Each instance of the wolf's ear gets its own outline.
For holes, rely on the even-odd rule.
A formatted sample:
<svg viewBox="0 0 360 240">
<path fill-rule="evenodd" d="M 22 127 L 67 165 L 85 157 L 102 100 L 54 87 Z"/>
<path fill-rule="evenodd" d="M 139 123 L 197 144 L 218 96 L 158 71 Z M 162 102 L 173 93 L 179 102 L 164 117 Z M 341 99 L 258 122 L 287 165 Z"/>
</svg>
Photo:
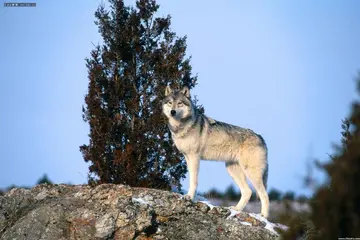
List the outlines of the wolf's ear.
<svg viewBox="0 0 360 240">
<path fill-rule="evenodd" d="M 173 92 L 173 91 L 170 86 L 167 86 L 165 90 L 165 96 L 167 96 Z"/>
<path fill-rule="evenodd" d="M 182 88 L 181 93 L 187 97 L 190 98 L 190 91 L 188 87 L 186 86 Z"/>
</svg>

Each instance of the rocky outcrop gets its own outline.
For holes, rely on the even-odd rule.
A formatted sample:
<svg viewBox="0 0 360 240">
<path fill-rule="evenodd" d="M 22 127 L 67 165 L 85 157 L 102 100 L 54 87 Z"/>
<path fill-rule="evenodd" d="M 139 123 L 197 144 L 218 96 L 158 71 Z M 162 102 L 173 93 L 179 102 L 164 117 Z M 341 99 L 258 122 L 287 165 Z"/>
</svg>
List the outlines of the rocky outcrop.
<svg viewBox="0 0 360 240">
<path fill-rule="evenodd" d="M 86 185 L 38 185 L 31 189 L 15 188 L 0 197 L 0 239 L 42 239 L 46 240 L 57 239 L 146 239 L 194 239 L 198 240 L 205 239 L 275 239 L 277 235 L 273 228 L 280 227 L 270 223 L 254 214 L 238 213 L 225 208 L 209 206 L 202 202 L 193 202 L 185 200 L 177 193 L 152 189 L 134 188 L 122 185 L 105 184 L 94 187 Z"/>
<path fill-rule="evenodd" d="M 299 215 L 303 213 L 310 213 L 311 211 L 309 203 L 305 202 L 292 201 L 288 200 L 284 200 L 280 201 L 270 201 L 269 214 L 268 220 L 272 221 L 276 221 L 281 215 L 292 213 L 294 215 Z M 252 212 L 257 213 L 261 211 L 261 205 L 260 201 L 252 201 L 247 204 L 244 209 L 245 212 Z M 225 201 L 227 200 L 213 198 L 208 200 L 211 203 L 215 205 L 222 206 L 231 206 L 235 205 L 239 202 L 237 201 Z"/>
</svg>

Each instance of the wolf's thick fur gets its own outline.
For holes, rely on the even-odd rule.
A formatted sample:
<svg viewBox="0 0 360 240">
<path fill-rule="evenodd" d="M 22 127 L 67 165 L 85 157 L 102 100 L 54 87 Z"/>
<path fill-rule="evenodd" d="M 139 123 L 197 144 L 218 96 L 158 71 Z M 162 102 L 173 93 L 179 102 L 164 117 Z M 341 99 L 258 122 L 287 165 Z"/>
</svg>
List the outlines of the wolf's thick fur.
<svg viewBox="0 0 360 240">
<path fill-rule="evenodd" d="M 194 198 L 196 192 L 200 159 L 208 160 L 224 161 L 228 172 L 241 190 L 241 198 L 237 205 L 231 208 L 241 211 L 247 204 L 251 196 L 252 192 L 246 180 L 247 177 L 254 187 L 261 201 L 261 214 L 266 218 L 268 217 L 269 207 L 269 199 L 266 190 L 266 186 L 268 174 L 267 149 L 264 139 L 259 135 L 248 129 L 242 128 L 214 120 L 208 117 L 196 110 L 191 100 L 189 90 L 186 86 L 180 91 L 174 91 L 168 86 L 165 91 L 165 97 L 163 101 L 163 112 L 168 119 L 168 126 L 171 132 L 172 138 L 178 150 L 184 154 L 189 171 L 190 181 L 190 185 L 186 197 L 190 199 Z"/>
</svg>

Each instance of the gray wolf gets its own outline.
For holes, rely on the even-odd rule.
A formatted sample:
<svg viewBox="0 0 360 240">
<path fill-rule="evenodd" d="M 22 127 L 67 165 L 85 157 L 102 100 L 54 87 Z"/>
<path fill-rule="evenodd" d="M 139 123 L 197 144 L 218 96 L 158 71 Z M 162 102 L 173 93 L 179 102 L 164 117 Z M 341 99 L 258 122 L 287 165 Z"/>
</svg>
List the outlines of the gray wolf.
<svg viewBox="0 0 360 240">
<path fill-rule="evenodd" d="M 189 88 L 185 87 L 180 90 L 174 90 L 168 85 L 165 90 L 165 96 L 163 100 L 162 110 L 167 119 L 167 124 L 171 133 L 172 140 L 179 151 L 184 155 L 188 168 L 190 180 L 189 189 L 184 198 L 193 200 L 195 195 L 198 182 L 198 175 L 200 159 L 207 160 L 224 161 L 228 172 L 240 189 L 241 193 L 241 197 L 237 205 L 230 207 L 241 212 L 251 197 L 252 192 L 246 180 L 247 177 L 254 187 L 261 202 L 261 215 L 266 218 L 268 217 L 269 207 L 269 200 L 266 188 L 268 173 L 268 163 L 267 158 L 268 152 L 266 144 L 262 137 L 251 130 L 239 127 L 215 120 L 199 112 L 195 107 L 191 99 Z"/>
</svg>

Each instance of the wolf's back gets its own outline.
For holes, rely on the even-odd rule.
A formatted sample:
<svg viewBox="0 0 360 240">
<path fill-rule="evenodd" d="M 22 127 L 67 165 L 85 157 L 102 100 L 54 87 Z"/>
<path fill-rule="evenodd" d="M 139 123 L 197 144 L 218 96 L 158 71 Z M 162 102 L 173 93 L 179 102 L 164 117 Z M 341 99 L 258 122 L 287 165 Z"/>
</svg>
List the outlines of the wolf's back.
<svg viewBox="0 0 360 240">
<path fill-rule="evenodd" d="M 254 137 L 258 138 L 260 140 L 261 148 L 263 148 L 265 152 L 266 156 L 266 164 L 264 169 L 263 170 L 263 176 L 262 176 L 265 189 L 267 189 L 268 171 L 268 149 L 266 143 L 264 139 L 261 135 L 256 133 L 252 130 L 251 129 L 243 128 L 237 126 L 214 120 L 213 121 L 212 127 L 220 131 L 224 131 L 228 133 L 230 135 L 234 137 L 237 136 L 239 141 L 241 142 L 245 141 L 249 138 Z"/>
</svg>

